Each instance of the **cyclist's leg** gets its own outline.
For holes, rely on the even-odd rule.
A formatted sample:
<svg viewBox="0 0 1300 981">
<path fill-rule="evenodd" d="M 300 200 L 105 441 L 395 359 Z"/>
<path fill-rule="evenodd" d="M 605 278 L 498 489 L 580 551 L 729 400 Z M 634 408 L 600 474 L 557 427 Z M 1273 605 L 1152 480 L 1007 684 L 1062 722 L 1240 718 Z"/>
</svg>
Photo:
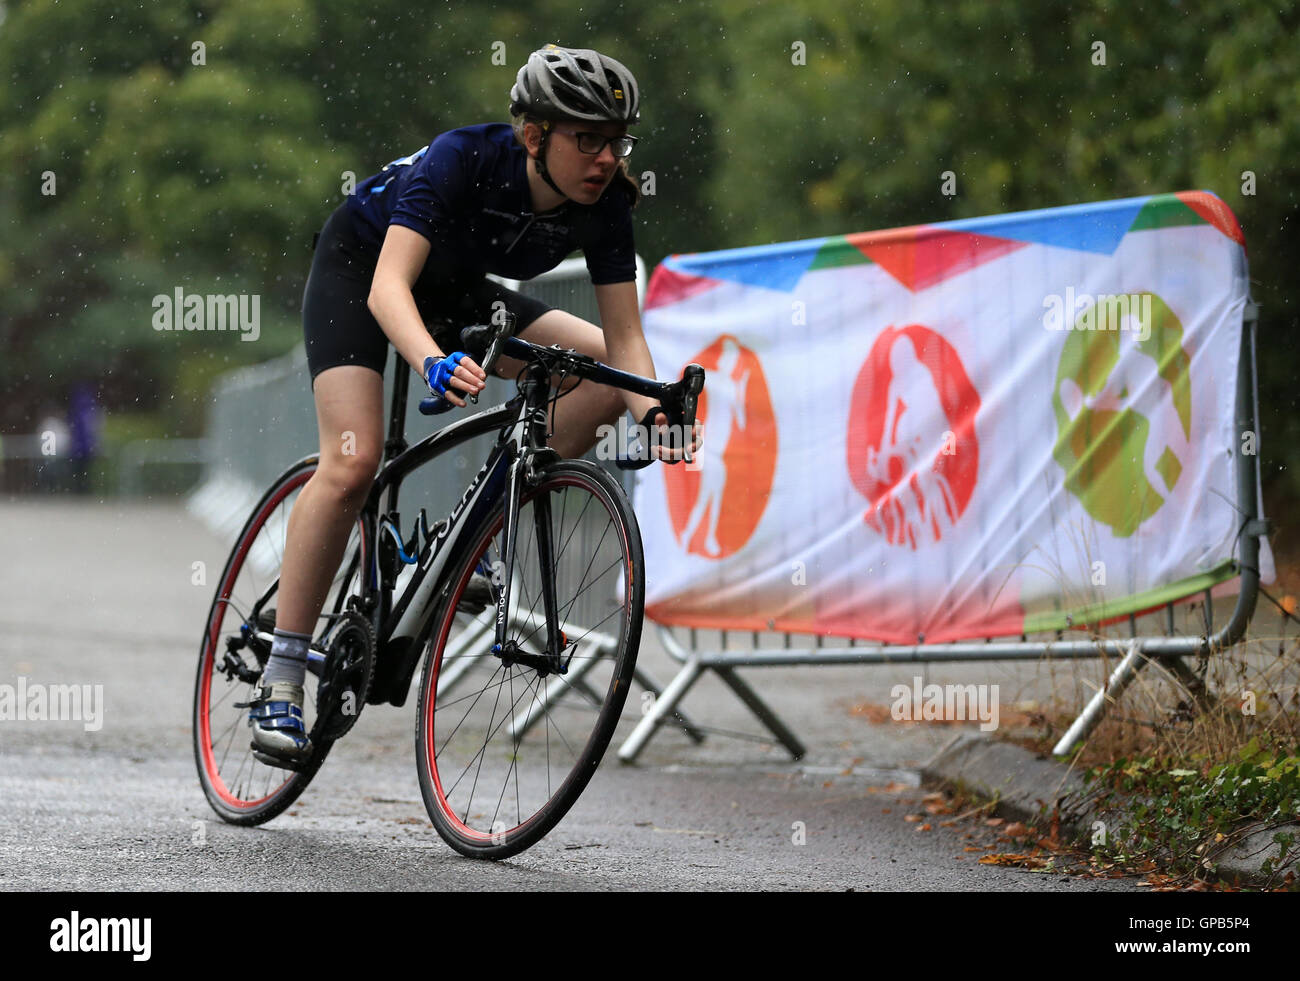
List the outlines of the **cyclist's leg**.
<svg viewBox="0 0 1300 981">
<path fill-rule="evenodd" d="M 365 304 L 374 269 L 360 252 L 344 205 L 329 217 L 320 235 L 303 299 L 304 337 L 317 411 L 320 440 L 319 465 L 300 493 L 289 516 L 281 564 L 274 638 L 255 698 L 250 703 L 255 758 L 272 765 L 299 766 L 313 754 L 303 714 L 305 676 L 318 617 L 342 561 L 352 527 L 372 480 L 382 451 L 382 376 L 388 342 Z"/>
<path fill-rule="evenodd" d="M 383 442 L 383 375 L 362 365 L 343 365 L 324 370 L 315 378 L 314 389 L 320 441 L 320 465 L 296 501 L 289 520 L 278 597 L 277 627 L 297 633 L 314 635 L 318 617 L 343 554 L 352 527 L 373 480 L 381 458 Z"/>
<path fill-rule="evenodd" d="M 578 389 L 556 403 L 555 434 L 549 445 L 564 457 L 579 457 L 598 442 L 598 426 L 615 424 L 626 410 L 626 404 L 621 393 L 616 389 L 585 380 Z M 518 334 L 522 339 L 544 346 L 558 344 L 564 348 L 572 348 L 603 363 L 607 358 L 603 332 L 600 327 L 564 311 L 551 309 L 539 317 Z M 514 359 L 503 357 L 498 361 L 497 374 L 512 378 L 521 370 L 522 364 Z M 571 379 L 564 387 L 565 392 L 578 382 Z"/>
<path fill-rule="evenodd" d="M 322 229 L 303 299 L 304 336 L 317 414 L 320 448 L 319 468 L 299 495 L 289 520 L 281 573 L 277 627 L 298 634 L 316 635 L 317 620 L 344 551 L 351 528 L 373 480 L 382 455 L 383 433 L 383 373 L 390 345 L 366 304 L 374 269 L 356 240 L 345 205 L 338 207 Z"/>
</svg>

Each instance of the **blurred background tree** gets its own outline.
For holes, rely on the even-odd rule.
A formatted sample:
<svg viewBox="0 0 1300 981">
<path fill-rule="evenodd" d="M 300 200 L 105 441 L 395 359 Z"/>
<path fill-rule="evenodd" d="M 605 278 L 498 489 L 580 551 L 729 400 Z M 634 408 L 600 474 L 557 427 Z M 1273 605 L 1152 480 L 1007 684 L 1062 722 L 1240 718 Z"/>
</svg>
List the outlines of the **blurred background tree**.
<svg viewBox="0 0 1300 981">
<path fill-rule="evenodd" d="M 1193 188 L 1212 189 L 1235 211 L 1247 236 L 1255 297 L 1262 303 L 1261 388 L 1265 482 L 1274 513 L 1300 499 L 1297 367 L 1282 339 L 1300 327 L 1292 280 L 1300 171 L 1300 0 L 1237 3 L 1222 0 L 1003 5 L 972 0 L 795 0 L 777 5 L 720 0 L 644 4 L 610 0 L 412 4 L 395 0 L 155 0 L 0 0 L 0 221 L 9 232 L 0 241 L 0 431 L 29 431 L 41 406 L 89 381 L 111 413 L 163 435 L 197 435 L 211 380 L 232 366 L 277 355 L 296 343 L 311 237 L 340 199 L 348 171 L 359 180 L 453 126 L 506 118 L 507 92 L 527 52 L 547 41 L 601 48 L 624 60 L 643 83 L 645 105 L 633 170 L 655 174 L 655 192 L 638 212 L 638 249 L 652 265 L 666 255 Z M 263 338 L 253 345 L 151 329 L 151 298 L 181 285 L 186 291 L 260 294 Z M 956 195 L 942 194 L 941 173 L 956 175 Z"/>
</svg>

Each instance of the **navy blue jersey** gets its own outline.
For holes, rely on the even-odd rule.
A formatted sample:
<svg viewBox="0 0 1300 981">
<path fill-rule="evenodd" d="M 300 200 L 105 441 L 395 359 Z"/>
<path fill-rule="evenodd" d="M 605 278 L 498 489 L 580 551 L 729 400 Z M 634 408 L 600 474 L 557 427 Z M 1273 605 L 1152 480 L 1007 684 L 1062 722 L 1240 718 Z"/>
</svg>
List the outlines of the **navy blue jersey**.
<svg viewBox="0 0 1300 981">
<path fill-rule="evenodd" d="M 593 206 L 569 201 L 551 212 L 533 214 L 526 173 L 527 154 L 508 124 L 495 123 L 466 127 L 443 133 L 424 149 L 390 164 L 358 185 L 347 203 L 358 238 L 376 258 L 390 223 L 410 228 L 431 241 L 431 252 L 420 280 L 490 273 L 523 281 L 553 268 L 574 249 L 583 251 L 593 284 L 627 282 L 636 279 L 630 199 L 615 179 Z"/>
</svg>

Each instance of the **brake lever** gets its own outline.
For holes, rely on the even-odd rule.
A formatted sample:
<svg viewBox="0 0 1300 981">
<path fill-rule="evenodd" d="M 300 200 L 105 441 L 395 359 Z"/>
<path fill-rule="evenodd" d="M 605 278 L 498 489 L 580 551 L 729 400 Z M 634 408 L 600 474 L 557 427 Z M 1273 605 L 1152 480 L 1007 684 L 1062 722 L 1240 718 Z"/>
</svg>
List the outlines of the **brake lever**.
<svg viewBox="0 0 1300 981">
<path fill-rule="evenodd" d="M 689 463 L 693 462 L 690 448 L 693 438 L 699 396 L 704 387 L 706 376 L 705 369 L 698 364 L 693 363 L 686 366 L 683 372 L 682 412 L 684 432 L 684 459 Z"/>
<path fill-rule="evenodd" d="M 463 347 L 473 355 L 477 355 L 479 351 L 483 351 L 482 357 L 474 357 L 486 374 L 490 376 L 510 337 L 514 337 L 516 318 L 511 311 L 506 310 L 494 317 L 492 323 L 475 325 L 463 329 L 460 334 Z M 467 401 L 478 404 L 478 392 L 466 396 Z"/>
<path fill-rule="evenodd" d="M 680 426 L 684 442 L 682 447 L 684 460 L 688 463 L 695 462 L 690 447 L 693 437 L 699 396 L 704 387 L 706 377 L 705 368 L 693 362 L 684 368 L 682 379 L 669 385 L 661 405 L 651 408 L 640 422 L 641 431 L 649 432 L 655 418 L 661 411 L 666 415 L 670 426 Z M 622 470 L 638 470 L 650 465 L 655 460 L 648 447 L 638 446 L 629 457 L 615 459 L 615 465 Z M 677 460 L 665 460 L 670 464 L 676 464 Z"/>
</svg>

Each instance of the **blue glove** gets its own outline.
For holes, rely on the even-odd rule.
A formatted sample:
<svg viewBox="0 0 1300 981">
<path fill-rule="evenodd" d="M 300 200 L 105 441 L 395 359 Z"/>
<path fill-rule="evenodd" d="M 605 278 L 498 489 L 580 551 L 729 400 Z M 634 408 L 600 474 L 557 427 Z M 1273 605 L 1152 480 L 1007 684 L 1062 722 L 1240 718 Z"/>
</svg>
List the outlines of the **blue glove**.
<svg viewBox="0 0 1300 981">
<path fill-rule="evenodd" d="M 426 357 L 423 367 L 425 380 L 432 395 L 421 400 L 418 407 L 421 414 L 428 415 L 438 414 L 457 407 L 447 396 L 447 387 L 461 359 L 467 356 L 464 352 L 454 352 L 441 359 Z M 466 397 L 466 393 L 458 391 L 462 398 Z"/>
<path fill-rule="evenodd" d="M 440 360 L 430 357 L 426 357 L 423 368 L 426 382 L 432 394 L 439 397 L 443 403 L 439 411 L 456 407 L 446 396 L 447 386 L 461 360 L 467 356 L 464 351 L 450 353 Z M 461 389 L 455 393 L 464 398 L 465 394 Z"/>
</svg>

